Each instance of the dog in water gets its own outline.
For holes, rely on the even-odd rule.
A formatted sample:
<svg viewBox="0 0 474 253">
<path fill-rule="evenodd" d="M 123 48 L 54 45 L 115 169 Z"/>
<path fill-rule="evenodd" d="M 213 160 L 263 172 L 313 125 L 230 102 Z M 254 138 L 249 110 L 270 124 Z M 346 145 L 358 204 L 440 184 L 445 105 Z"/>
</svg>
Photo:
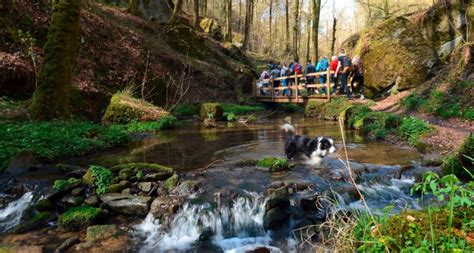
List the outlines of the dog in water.
<svg viewBox="0 0 474 253">
<path fill-rule="evenodd" d="M 298 154 L 303 154 L 313 162 L 311 163 L 320 163 L 321 159 L 329 154 L 334 153 L 336 150 L 333 139 L 329 138 L 321 137 L 310 138 L 306 136 L 295 135 L 295 129 L 293 125 L 287 123 L 280 128 L 285 132 L 286 136 L 285 147 L 285 153 L 288 159 L 292 158 Z"/>
</svg>

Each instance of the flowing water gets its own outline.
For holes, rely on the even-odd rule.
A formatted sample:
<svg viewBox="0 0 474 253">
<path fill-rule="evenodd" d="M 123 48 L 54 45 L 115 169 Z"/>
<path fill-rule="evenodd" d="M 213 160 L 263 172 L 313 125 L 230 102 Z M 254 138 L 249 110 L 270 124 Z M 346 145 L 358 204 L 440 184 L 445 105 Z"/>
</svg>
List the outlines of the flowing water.
<svg viewBox="0 0 474 253">
<path fill-rule="evenodd" d="M 270 173 L 260 168 L 249 166 L 238 166 L 237 163 L 244 160 L 256 160 L 269 156 L 283 157 L 283 137 L 279 127 L 285 122 L 283 116 L 260 120 L 255 124 L 246 126 L 238 124 L 209 129 L 194 123 L 190 123 L 180 129 L 141 136 L 139 141 L 123 148 L 65 161 L 70 164 L 111 166 L 119 163 L 138 162 L 158 163 L 172 167 L 180 174 L 182 181 L 192 180 L 200 185 L 198 193 L 190 194 L 176 215 L 166 224 L 162 224 L 150 214 L 143 220 L 133 225 L 135 236 L 141 240 L 139 252 L 243 252 L 263 246 L 273 252 L 302 252 L 293 238 L 291 231 L 298 222 L 298 215 L 292 215 L 288 229 L 278 233 L 265 230 L 263 226 L 265 210 L 265 204 L 267 200 L 266 189 L 279 181 L 308 183 L 312 185 L 312 189 L 292 193 L 292 199 L 297 200 L 316 192 L 320 193 L 331 190 L 341 209 L 363 209 L 363 204 L 351 195 L 346 169 L 340 158 L 344 157 L 342 151 L 342 140 L 338 124 L 333 122 L 294 117 L 292 121 L 298 133 L 303 135 L 332 137 L 339 151 L 323 159 L 321 165 L 313 165 L 301 157 L 290 162 L 294 165 L 292 170 L 275 173 Z M 407 207 L 418 208 L 416 201 L 409 196 L 409 190 L 414 180 L 401 174 L 402 166 L 418 163 L 421 157 L 417 152 L 380 141 L 370 140 L 349 129 L 346 133 L 346 144 L 351 165 L 355 172 L 358 188 L 363 192 L 370 207 L 375 214 L 388 205 L 393 206 L 395 212 Z M 8 218 L 25 210 L 25 202 L 31 202 L 32 194 L 28 193 L 0 211 L 0 232 L 9 229 L 14 222 Z M 215 199 L 216 192 L 222 195 L 222 206 L 217 210 Z"/>
</svg>

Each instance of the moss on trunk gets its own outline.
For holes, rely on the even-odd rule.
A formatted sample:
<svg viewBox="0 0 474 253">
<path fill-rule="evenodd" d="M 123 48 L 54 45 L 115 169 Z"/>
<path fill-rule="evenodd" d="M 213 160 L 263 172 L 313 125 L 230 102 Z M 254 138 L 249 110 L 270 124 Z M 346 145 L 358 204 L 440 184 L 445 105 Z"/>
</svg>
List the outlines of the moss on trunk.
<svg viewBox="0 0 474 253">
<path fill-rule="evenodd" d="M 81 0 L 56 0 L 52 2 L 52 15 L 48 33 L 48 38 L 44 50 L 44 64 L 39 74 L 37 82 L 38 86 L 34 93 L 32 103 L 30 108 L 31 118 L 38 120 L 48 120 L 56 118 L 66 118 L 70 116 L 69 107 L 69 95 L 71 87 L 72 77 L 78 45 L 78 41 L 80 32 L 80 18 Z"/>
</svg>

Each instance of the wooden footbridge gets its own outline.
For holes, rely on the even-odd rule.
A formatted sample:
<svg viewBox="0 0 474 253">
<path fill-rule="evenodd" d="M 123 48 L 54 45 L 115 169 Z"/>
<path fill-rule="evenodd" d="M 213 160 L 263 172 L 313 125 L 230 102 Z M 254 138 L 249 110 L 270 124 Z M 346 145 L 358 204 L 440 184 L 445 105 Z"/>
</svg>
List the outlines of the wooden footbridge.
<svg viewBox="0 0 474 253">
<path fill-rule="evenodd" d="M 254 95 L 257 101 L 264 102 L 287 103 L 306 103 L 313 100 L 325 100 L 330 101 L 332 96 L 333 97 L 337 95 L 331 95 L 331 90 L 335 84 L 331 81 L 331 77 L 335 72 L 328 70 L 328 71 L 286 76 L 277 78 L 271 78 L 258 81 L 256 85 L 254 85 Z M 320 74 L 326 76 L 326 83 L 320 83 L 319 78 Z M 305 81 L 311 78 L 308 77 L 313 77 L 314 81 L 315 82 L 309 83 Z M 286 80 L 287 86 L 282 86 L 282 81 Z M 325 92 L 319 91 L 320 88 L 325 88 Z"/>
</svg>

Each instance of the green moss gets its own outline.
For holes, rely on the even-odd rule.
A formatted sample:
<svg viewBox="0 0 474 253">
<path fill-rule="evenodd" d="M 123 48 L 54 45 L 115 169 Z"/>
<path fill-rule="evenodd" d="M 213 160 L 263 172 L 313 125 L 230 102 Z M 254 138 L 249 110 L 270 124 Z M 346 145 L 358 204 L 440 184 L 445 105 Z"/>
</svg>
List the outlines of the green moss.
<svg viewBox="0 0 474 253">
<path fill-rule="evenodd" d="M 37 81 L 38 86 L 35 91 L 30 109 L 30 113 L 33 119 L 41 120 L 45 120 L 57 118 L 67 118 L 70 116 L 69 109 L 69 97 L 72 79 L 78 48 L 80 29 L 80 18 L 81 0 L 59 0 L 53 2 L 52 7 L 51 21 L 48 32 L 48 38 L 44 50 L 44 61 L 43 66 L 38 76 Z"/>
<path fill-rule="evenodd" d="M 35 206 L 35 210 L 39 212 L 49 212 L 54 210 L 55 208 L 54 204 L 48 199 L 40 199 Z"/>
<path fill-rule="evenodd" d="M 223 118 L 223 110 L 222 106 L 218 103 L 203 103 L 200 107 L 200 109 L 199 116 L 201 120 L 209 119 L 212 120 L 222 120 Z"/>
<path fill-rule="evenodd" d="M 267 157 L 257 161 L 257 166 L 262 167 L 268 168 L 271 172 L 286 170 L 290 169 L 290 165 L 289 164 L 288 159 L 284 158 L 268 157 Z"/>
<path fill-rule="evenodd" d="M 39 212 L 29 219 L 15 227 L 13 230 L 14 233 L 23 233 L 37 229 L 47 225 L 50 221 L 54 220 L 55 218 L 54 214 L 50 212 Z"/>
<path fill-rule="evenodd" d="M 102 123 L 107 124 L 116 123 L 121 124 L 125 124 L 133 122 L 156 121 L 160 120 L 163 116 L 170 115 L 167 111 L 148 102 L 140 99 L 134 98 L 125 92 L 119 92 L 113 95 L 102 119 Z"/>
<path fill-rule="evenodd" d="M 129 139 L 128 134 L 117 126 L 105 127 L 88 122 L 83 122 L 73 121 L 71 122 L 30 122 L 6 124 L 0 124 L 0 171 L 5 169 L 14 155 L 21 152 L 32 152 L 36 158 L 45 161 L 49 161 L 74 156 L 80 156 L 95 150 L 103 149 L 121 144 Z"/>
<path fill-rule="evenodd" d="M 302 106 L 301 105 L 288 103 L 289 104 L 277 104 L 277 110 L 282 111 L 286 113 L 291 113 L 304 112 L 305 110 L 306 109 Z"/>
<path fill-rule="evenodd" d="M 114 166 L 110 169 L 113 171 L 120 171 L 124 169 L 135 171 L 143 170 L 160 172 L 164 172 L 173 173 L 174 171 L 172 168 L 152 163 L 129 163 L 127 164 L 122 164 Z"/>
<path fill-rule="evenodd" d="M 83 177 L 83 181 L 85 184 L 92 185 L 95 187 L 97 193 L 99 194 L 103 194 L 107 192 L 108 188 L 112 181 L 113 177 L 113 175 L 111 171 L 103 167 L 92 165 L 94 166 L 91 166 Z"/>
<path fill-rule="evenodd" d="M 107 192 L 112 193 L 118 193 L 122 192 L 122 191 L 125 187 L 123 185 L 117 184 L 112 184 L 108 186 L 108 188 Z"/>
<path fill-rule="evenodd" d="M 127 132 L 150 132 L 163 130 L 176 128 L 178 124 L 177 118 L 171 115 L 166 115 L 162 117 L 157 121 L 139 122 L 133 122 L 128 124 L 124 126 Z"/>
<path fill-rule="evenodd" d="M 86 240 L 89 242 L 94 242 L 108 238 L 113 237 L 115 233 L 116 234 L 118 229 L 116 225 L 93 225 L 95 226 L 91 226 L 87 227 L 87 231 Z"/>
<path fill-rule="evenodd" d="M 79 230 L 91 225 L 96 224 L 105 220 L 106 218 L 105 214 L 100 208 L 96 208 L 87 206 L 85 207 L 74 207 L 69 209 L 59 217 L 59 223 L 60 227 L 66 230 L 71 231 Z"/>
<path fill-rule="evenodd" d="M 241 115 L 248 114 L 254 112 L 264 111 L 265 109 L 265 107 L 261 105 L 243 105 L 228 103 L 222 103 L 221 105 L 224 113 L 232 113 L 236 115 Z"/>
<path fill-rule="evenodd" d="M 359 105 L 355 104 L 357 105 L 351 105 L 341 112 L 339 117 L 344 119 L 347 123 L 349 127 L 353 128 L 356 121 L 362 118 L 368 113 L 372 111 L 370 108 L 364 105 Z"/>
<path fill-rule="evenodd" d="M 71 187 L 71 186 L 75 186 L 79 184 L 80 184 L 81 180 L 80 179 L 72 178 L 72 177 L 66 180 L 55 180 L 54 184 L 53 185 L 53 189 L 55 189 L 57 191 L 63 191 Z"/>
<path fill-rule="evenodd" d="M 366 96 L 371 97 L 389 89 L 395 80 L 399 86 L 395 88 L 402 90 L 417 86 L 423 83 L 428 77 L 429 62 L 436 62 L 436 58 L 432 53 L 432 49 L 421 33 L 418 27 L 408 19 L 404 17 L 393 17 L 368 30 L 366 33 L 362 34 L 354 50 L 353 55 L 360 55 L 364 64 L 372 66 L 366 70 L 364 77 L 365 78 Z M 385 70 L 382 72 L 378 71 L 381 69 Z M 414 69 L 412 66 L 418 66 Z"/>
<path fill-rule="evenodd" d="M 305 109 L 305 116 L 312 117 L 316 117 L 336 120 L 341 114 L 344 111 L 351 106 L 351 104 L 348 99 L 340 97 L 336 97 L 329 102 L 322 102 L 324 103 L 313 101 L 309 101 Z"/>
<path fill-rule="evenodd" d="M 173 175 L 164 181 L 164 188 L 169 191 L 170 190 L 178 184 L 179 180 L 179 175 L 175 173 Z"/>
</svg>

